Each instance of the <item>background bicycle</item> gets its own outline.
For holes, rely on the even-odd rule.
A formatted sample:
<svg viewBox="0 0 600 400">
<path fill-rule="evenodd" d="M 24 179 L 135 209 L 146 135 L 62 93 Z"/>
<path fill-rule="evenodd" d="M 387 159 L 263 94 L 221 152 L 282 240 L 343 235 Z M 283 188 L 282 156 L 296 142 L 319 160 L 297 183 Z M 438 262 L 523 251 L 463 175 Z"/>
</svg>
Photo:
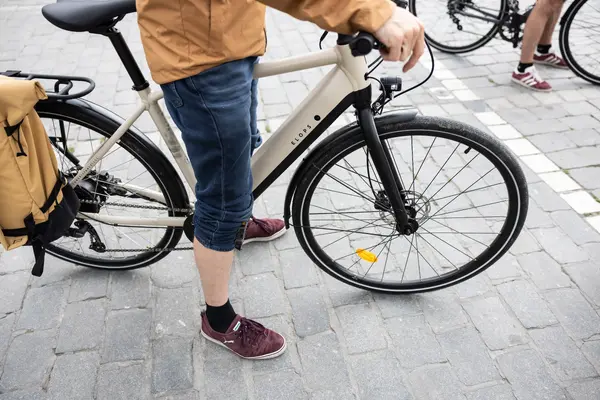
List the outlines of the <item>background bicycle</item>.
<svg viewBox="0 0 600 400">
<path fill-rule="evenodd" d="M 496 37 L 508 42 L 516 48 L 522 39 L 524 24 L 532 9 L 533 5 L 531 1 L 508 0 L 449 0 L 431 1 L 409 0 L 410 10 L 431 27 L 426 34 L 432 46 L 441 51 L 451 53 L 465 53 L 480 48 Z M 560 21 L 558 37 L 561 53 L 569 66 L 578 76 L 594 84 L 600 84 L 600 37 L 599 33 L 600 3 L 596 0 L 576 0 L 565 5 L 564 13 Z"/>
<path fill-rule="evenodd" d="M 514 67 L 516 53 L 507 43 L 496 41 L 461 58 L 436 52 L 436 73 L 426 85 L 392 102 L 393 107 L 414 106 L 426 115 L 439 115 L 459 119 L 502 138 L 521 153 L 530 189 L 530 211 L 524 232 L 506 257 L 475 279 L 436 293 L 403 297 L 376 295 L 342 284 L 314 267 L 292 234 L 266 246 L 250 245 L 237 255 L 231 283 L 232 302 L 246 314 L 288 334 L 290 354 L 280 360 L 250 366 L 223 353 L 205 348 L 197 338 L 202 295 L 190 252 L 175 252 L 150 267 L 131 271 L 94 271 L 49 257 L 42 280 L 29 280 L 28 250 L 0 254 L 0 359 L 2 398 L 73 397 L 105 399 L 126 398 L 220 399 L 224 396 L 268 398 L 327 399 L 410 399 L 522 397 L 575 398 L 591 394 L 598 383 L 597 333 L 598 319 L 594 267 L 599 264 L 598 236 L 587 220 L 593 221 L 593 210 L 580 213 L 571 208 L 571 194 L 597 193 L 598 116 L 598 91 L 568 71 L 549 71 L 555 90 L 544 97 L 524 92 L 501 81 Z M 0 0 L 0 70 L 16 69 L 93 78 L 98 87 L 85 97 L 121 115 L 130 115 L 138 102 L 127 76 L 108 40 L 93 35 L 66 33 L 50 26 L 39 13 L 44 0 L 22 1 Z M 319 69 L 261 80 L 260 124 L 266 138 L 326 70 Z M 271 10 L 268 14 L 269 60 L 317 49 L 321 30 Z M 285 175 L 256 202 L 260 215 L 279 216 L 289 175 Z M 144 73 L 148 75 L 133 14 L 119 25 Z M 430 69 L 426 61 L 412 73 L 403 76 L 406 88 L 426 77 Z M 162 147 L 150 120 L 144 118 L 135 125 Z M 562 168 L 581 187 L 557 186 Z M 399 75 L 399 67 L 382 64 L 382 75 Z M 216 368 L 236 374 L 227 382 L 212 372 Z M 536 162 L 549 158 L 558 169 Z M 353 116 L 346 114 L 340 124 L 348 124 Z M 537 306 L 535 313 L 523 312 Z"/>
</svg>

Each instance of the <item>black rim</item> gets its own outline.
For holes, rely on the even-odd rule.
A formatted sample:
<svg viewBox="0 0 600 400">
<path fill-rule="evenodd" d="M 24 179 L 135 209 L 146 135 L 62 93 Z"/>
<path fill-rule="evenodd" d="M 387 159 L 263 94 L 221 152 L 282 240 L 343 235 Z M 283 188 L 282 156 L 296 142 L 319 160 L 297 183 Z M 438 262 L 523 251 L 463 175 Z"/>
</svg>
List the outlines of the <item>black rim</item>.
<svg viewBox="0 0 600 400">
<path fill-rule="evenodd" d="M 327 272 L 348 283 L 368 289 L 390 291 L 412 291 L 429 290 L 446 286 L 456 283 L 481 271 L 498 259 L 508 249 L 509 245 L 518 235 L 518 224 L 521 200 L 515 175 L 513 176 L 505 162 L 492 153 L 482 144 L 453 133 L 443 132 L 433 132 L 429 130 L 409 129 L 405 131 L 393 131 L 380 135 L 385 139 L 415 135 L 446 138 L 467 144 L 489 160 L 492 165 L 498 169 L 506 185 L 508 196 L 508 207 L 505 220 L 497 236 L 487 249 L 474 259 L 453 272 L 421 281 L 417 283 L 386 283 L 353 274 L 332 259 L 321 246 L 316 239 L 316 235 L 310 227 L 310 204 L 316 188 L 325 174 L 335 163 L 354 151 L 364 146 L 364 142 L 358 141 L 340 151 L 336 156 L 315 174 L 302 202 L 302 227 L 297 228 L 297 232 L 306 238 L 307 243 L 313 254 L 309 254 L 317 264 L 325 266 Z M 414 240 L 421 240 L 423 236 L 413 235 Z"/>
<path fill-rule="evenodd" d="M 592 83 L 600 85 L 600 76 L 592 73 L 581 65 L 576 59 L 573 54 L 570 40 L 571 40 L 573 22 L 577 16 L 583 16 L 582 18 L 587 17 L 586 12 L 579 12 L 584 5 L 588 4 L 587 0 L 582 0 L 573 4 L 565 21 L 563 26 L 561 27 L 560 40 L 561 51 L 569 67 L 580 77 Z M 587 31 L 594 41 L 600 44 L 600 27 L 596 26 L 594 29 L 585 23 L 587 22 L 582 22 L 584 25 L 580 27 L 585 31 Z M 592 65 L 596 65 L 600 74 L 599 60 L 592 60 Z M 595 9 L 596 14 L 600 16 L 600 10 Z"/>
<path fill-rule="evenodd" d="M 426 31 L 425 36 L 428 41 L 432 46 L 440 51 L 450 53 L 463 53 L 473 51 L 483 46 L 493 39 L 499 30 L 501 24 L 497 23 L 492 25 L 491 29 L 479 39 L 470 44 L 461 46 L 449 46 L 433 39 Z M 505 13 L 506 7 L 506 0 L 501 0 L 501 6 L 496 17 L 499 22 Z M 463 21 L 463 26 L 468 29 L 469 21 L 474 21 L 477 19 L 463 16 L 461 21 Z M 416 5 L 416 0 L 411 0 L 411 9 L 414 14 L 418 16 Z M 432 29 L 436 29 L 434 25 Z M 449 16 L 445 15 L 448 19 Z"/>
<path fill-rule="evenodd" d="M 156 251 L 145 251 L 141 248 L 139 253 L 131 253 L 135 255 L 121 257 L 117 259 L 110 259 L 106 253 L 96 252 L 97 256 L 93 255 L 82 256 L 76 252 L 60 247 L 61 238 L 53 244 L 48 245 L 47 249 L 49 253 L 67 261 L 70 261 L 83 266 L 121 269 L 122 268 L 137 268 L 158 260 L 167 253 Z M 143 157 L 137 153 L 129 143 L 126 134 L 111 152 L 120 147 L 135 159 L 152 178 L 165 197 L 166 207 L 181 207 L 184 205 L 173 205 L 166 186 L 149 162 L 153 157 Z M 104 137 L 110 136 L 101 128 L 94 123 L 68 115 L 38 110 L 38 114 L 42 120 L 55 120 L 55 126 L 59 126 L 61 121 L 88 129 Z M 164 248 L 175 245 L 182 235 L 182 230 L 178 228 L 161 228 L 165 230 L 161 238 L 151 247 Z M 61 161 L 58 157 L 59 168 L 61 168 Z M 133 208 L 132 215 L 138 215 Z M 111 225 L 102 224 L 106 227 Z"/>
</svg>

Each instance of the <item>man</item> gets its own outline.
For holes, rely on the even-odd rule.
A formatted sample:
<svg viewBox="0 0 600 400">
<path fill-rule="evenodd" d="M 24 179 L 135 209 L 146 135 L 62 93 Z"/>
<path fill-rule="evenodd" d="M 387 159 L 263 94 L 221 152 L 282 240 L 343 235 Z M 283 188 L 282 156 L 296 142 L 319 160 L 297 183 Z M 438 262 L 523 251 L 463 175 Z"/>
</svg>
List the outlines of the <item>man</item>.
<svg viewBox="0 0 600 400">
<path fill-rule="evenodd" d="M 143 44 L 153 79 L 162 86 L 168 110 L 180 130 L 197 179 L 196 192 L 194 252 L 207 306 L 202 315 L 202 335 L 208 340 L 225 347 L 244 358 L 263 359 L 279 356 L 286 348 L 285 340 L 281 335 L 235 313 L 228 299 L 228 284 L 235 240 L 241 226 L 251 215 L 253 199 L 250 160 L 252 152 L 259 144 L 260 138 L 256 123 L 257 97 L 257 82 L 251 77 L 257 57 L 264 54 L 266 44 L 265 19 L 265 4 L 300 19 L 310 21 L 324 29 L 350 35 L 360 30 L 373 33 L 388 49 L 383 57 L 391 61 L 408 60 L 403 69 L 412 68 L 424 51 L 423 25 L 410 12 L 398 8 L 389 0 L 264 0 L 260 3 L 254 0 L 137 0 L 138 20 Z M 248 229 L 263 230 L 266 236 L 281 229 L 283 224 L 278 220 L 257 220 Z"/>
<path fill-rule="evenodd" d="M 546 92 L 552 90 L 551 85 L 539 76 L 533 63 L 548 65 L 552 67 L 566 69 L 568 67 L 563 59 L 555 53 L 551 46 L 552 40 L 552 34 L 560 16 L 564 0 L 538 0 L 535 5 L 525 25 L 520 61 L 516 69 L 512 74 L 512 81 L 518 84 L 533 90 Z"/>
</svg>

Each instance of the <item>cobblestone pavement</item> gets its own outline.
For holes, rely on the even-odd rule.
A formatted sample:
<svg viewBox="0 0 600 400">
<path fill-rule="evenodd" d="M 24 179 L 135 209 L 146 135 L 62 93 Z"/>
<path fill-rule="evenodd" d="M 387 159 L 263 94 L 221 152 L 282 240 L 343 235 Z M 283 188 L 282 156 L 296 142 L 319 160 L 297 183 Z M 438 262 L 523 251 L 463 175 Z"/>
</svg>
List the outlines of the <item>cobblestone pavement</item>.
<svg viewBox="0 0 600 400">
<path fill-rule="evenodd" d="M 451 116 L 505 139 L 522 158 L 530 186 L 530 210 L 525 230 L 505 258 L 476 278 L 449 289 L 428 294 L 397 297 L 375 295 L 340 284 L 317 270 L 301 251 L 292 232 L 274 243 L 248 246 L 236 259 L 230 294 L 237 309 L 285 334 L 291 346 L 282 358 L 261 362 L 245 362 L 206 342 L 198 334 L 202 296 L 190 251 L 176 253 L 146 269 L 114 273 L 84 269 L 48 257 L 45 275 L 40 279 L 30 276 L 31 255 L 28 248 L 0 255 L 0 400 L 31 399 L 283 399 L 341 399 L 518 400 L 553 399 L 591 400 L 600 398 L 600 235 L 590 224 L 598 224 L 600 206 L 591 196 L 600 197 L 600 90 L 571 75 L 570 71 L 541 70 L 557 90 L 549 94 L 530 93 L 509 84 L 509 75 L 519 55 L 506 43 L 495 41 L 479 51 L 460 57 L 435 54 L 439 65 L 433 78 L 424 86 L 401 98 L 395 105 L 415 105 L 423 114 Z M 88 98 L 123 115 L 130 113 L 137 99 L 107 39 L 58 31 L 40 16 L 40 1 L 0 0 L 0 68 L 91 76 L 98 86 Z M 261 127 L 271 132 L 323 73 L 317 70 L 261 81 Z M 269 16 L 269 57 L 275 58 L 317 49 L 319 30 L 273 11 Z M 276 185 L 256 203 L 262 214 L 280 215 L 285 185 Z M 119 24 L 140 63 L 144 60 L 133 15 Z M 412 85 L 427 75 L 427 61 L 405 77 L 405 85 Z M 149 133 L 153 129 L 144 118 L 138 126 Z M 346 114 L 338 125 L 351 121 Z"/>
</svg>

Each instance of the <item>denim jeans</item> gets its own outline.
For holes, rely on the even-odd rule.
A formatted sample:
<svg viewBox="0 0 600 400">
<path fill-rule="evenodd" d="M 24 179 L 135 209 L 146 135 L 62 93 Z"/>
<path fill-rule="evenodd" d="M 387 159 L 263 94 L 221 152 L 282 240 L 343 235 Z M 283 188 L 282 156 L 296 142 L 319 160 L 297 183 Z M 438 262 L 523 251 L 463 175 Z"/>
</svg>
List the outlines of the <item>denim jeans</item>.
<svg viewBox="0 0 600 400">
<path fill-rule="evenodd" d="M 167 109 L 181 132 L 197 181 L 195 189 L 196 197 L 194 220 L 194 234 L 198 241 L 207 248 L 218 251 L 229 251 L 234 249 L 235 239 L 242 222 L 247 221 L 251 215 L 253 202 L 251 165 L 250 161 L 252 153 L 262 142 L 257 127 L 256 115 L 257 109 L 257 82 L 252 76 L 257 57 L 252 57 L 226 63 L 193 76 L 162 85 Z"/>
</svg>

